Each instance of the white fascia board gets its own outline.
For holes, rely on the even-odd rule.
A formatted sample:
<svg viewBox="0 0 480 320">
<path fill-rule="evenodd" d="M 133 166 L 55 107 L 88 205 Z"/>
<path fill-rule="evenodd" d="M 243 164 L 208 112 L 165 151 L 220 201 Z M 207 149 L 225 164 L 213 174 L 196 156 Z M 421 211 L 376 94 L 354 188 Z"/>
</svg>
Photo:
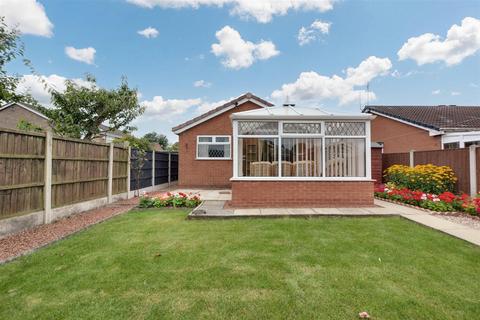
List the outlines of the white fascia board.
<svg viewBox="0 0 480 320">
<path fill-rule="evenodd" d="M 265 108 L 268 107 L 268 106 L 253 98 L 246 98 L 241 100 L 236 103 L 232 103 L 231 106 L 228 107 L 218 111 L 210 115 L 190 124 L 175 131 L 172 133 L 179 134 L 197 125 L 213 118 L 244 103 L 249 101 L 254 103 L 260 106 Z"/>
<path fill-rule="evenodd" d="M 47 120 L 51 120 L 50 119 L 41 113 L 27 106 L 20 102 L 12 102 L 0 107 L 0 111 L 4 110 L 5 109 L 14 105 L 17 105 Z"/>
<path fill-rule="evenodd" d="M 290 115 L 286 116 L 274 115 L 246 115 L 248 114 L 240 115 L 232 114 L 231 117 L 234 120 L 371 120 L 376 117 L 373 115 L 351 115 L 353 116 L 345 115 Z"/>
<path fill-rule="evenodd" d="M 396 121 L 405 124 L 418 128 L 425 130 L 429 132 L 429 136 L 433 136 L 442 135 L 446 132 L 442 131 L 440 131 L 426 127 L 416 124 L 394 117 L 387 115 L 384 114 L 380 112 L 369 110 L 368 112 Z"/>
</svg>

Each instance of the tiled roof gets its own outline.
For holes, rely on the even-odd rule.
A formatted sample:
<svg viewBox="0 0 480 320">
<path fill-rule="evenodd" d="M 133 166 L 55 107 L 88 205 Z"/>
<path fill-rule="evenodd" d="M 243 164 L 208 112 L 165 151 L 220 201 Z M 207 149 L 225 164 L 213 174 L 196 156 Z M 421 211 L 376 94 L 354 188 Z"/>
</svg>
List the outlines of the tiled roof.
<svg viewBox="0 0 480 320">
<path fill-rule="evenodd" d="M 201 121 L 206 118 L 214 114 L 222 111 L 227 109 L 233 105 L 245 99 L 252 99 L 257 101 L 267 106 L 273 106 L 273 104 L 250 93 L 247 93 L 242 95 L 237 98 L 230 101 L 207 112 L 199 116 L 185 122 L 172 128 L 172 131 L 175 132 L 180 130 L 186 127 Z"/>
<path fill-rule="evenodd" d="M 411 123 L 417 125 L 440 131 L 467 131 L 480 130 L 480 106 L 467 106 L 445 105 L 440 105 L 436 106 L 365 106 L 363 112 L 378 113 Z"/>
</svg>

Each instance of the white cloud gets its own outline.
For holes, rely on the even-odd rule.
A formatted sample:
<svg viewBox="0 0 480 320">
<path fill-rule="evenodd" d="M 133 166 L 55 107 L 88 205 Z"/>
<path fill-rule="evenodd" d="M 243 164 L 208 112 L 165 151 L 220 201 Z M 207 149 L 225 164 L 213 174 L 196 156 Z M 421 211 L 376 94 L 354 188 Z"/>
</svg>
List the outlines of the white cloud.
<svg viewBox="0 0 480 320">
<path fill-rule="evenodd" d="M 74 60 L 82 62 L 89 64 L 93 64 L 94 62 L 95 55 L 96 51 L 95 49 L 91 47 L 79 49 L 74 48 L 74 47 L 69 46 L 65 48 L 65 52 L 67 56 Z"/>
<path fill-rule="evenodd" d="M 207 88 L 211 87 L 212 84 L 211 83 L 204 80 L 198 80 L 193 83 L 194 87 L 200 87 Z"/>
<path fill-rule="evenodd" d="M 330 29 L 331 23 L 329 22 L 324 22 L 320 20 L 315 20 L 310 26 L 306 27 L 301 27 L 298 33 L 298 34 L 297 38 L 300 45 L 302 46 L 311 42 L 317 39 L 320 35 L 324 35 L 328 34 Z"/>
<path fill-rule="evenodd" d="M 453 96 L 457 96 L 461 95 L 461 92 L 456 91 L 452 91 L 451 94 Z"/>
<path fill-rule="evenodd" d="M 149 27 L 143 30 L 138 31 L 137 33 L 142 36 L 146 38 L 155 38 L 159 35 L 159 31 L 156 29 L 152 27 Z"/>
<path fill-rule="evenodd" d="M 197 113 L 201 114 L 205 113 L 222 105 L 236 98 L 229 98 L 231 99 L 218 100 L 220 101 L 212 102 L 207 102 L 205 101 L 200 104 L 197 109 Z"/>
<path fill-rule="evenodd" d="M 66 89 L 65 82 L 67 78 L 56 74 L 52 74 L 48 76 L 24 75 L 21 79 L 17 88 L 17 93 L 30 93 L 40 104 L 47 105 L 51 105 L 51 97 L 48 89 L 52 89 L 57 91 L 62 92 Z M 78 85 L 83 86 L 89 86 L 90 83 L 80 78 L 70 79 Z"/>
<path fill-rule="evenodd" d="M 34 0 L 0 0 L 0 15 L 5 17 L 5 22 L 9 27 L 18 29 L 21 33 L 49 37 L 53 36 L 53 25 L 46 14 L 43 5 Z"/>
<path fill-rule="evenodd" d="M 230 14 L 239 16 L 246 19 L 252 18 L 261 23 L 267 23 L 271 21 L 274 16 L 286 15 L 290 10 L 301 11 L 299 10 L 324 12 L 333 9 L 333 4 L 338 0 L 263 0 L 259 1 L 253 0 L 126 0 L 129 2 L 136 5 L 147 8 L 152 8 L 156 6 L 163 8 L 172 8 L 176 9 L 185 8 L 192 8 L 196 9 L 202 6 L 213 6 L 222 7 L 227 5 L 231 7 Z"/>
<path fill-rule="evenodd" d="M 408 40 L 397 53 L 400 60 L 413 59 L 420 65 L 441 61 L 445 62 L 447 66 L 451 66 L 460 63 L 463 59 L 476 53 L 480 48 L 480 20 L 471 17 L 467 17 L 462 20 L 461 26 L 455 24 L 448 30 L 446 38 L 443 41 L 440 36 L 430 33 L 426 33 L 417 37 L 413 37 Z"/>
<path fill-rule="evenodd" d="M 159 119 L 166 119 L 173 116 L 180 115 L 186 112 L 191 107 L 200 105 L 202 101 L 200 98 L 190 99 L 165 99 L 161 96 L 154 96 L 152 100 L 145 100 L 141 102 L 141 105 L 146 107 L 144 115 L 141 117 L 153 117 Z"/>
<path fill-rule="evenodd" d="M 477 88 L 479 88 L 480 86 L 479 84 L 474 83 L 470 83 L 470 87 Z"/>
<path fill-rule="evenodd" d="M 441 90 L 437 89 L 437 90 L 432 91 L 432 95 L 437 95 L 441 93 Z"/>
<path fill-rule="evenodd" d="M 229 26 L 226 26 L 215 33 L 219 43 L 212 44 L 211 48 L 214 54 L 219 57 L 223 57 L 222 64 L 228 68 L 234 69 L 249 68 L 256 60 L 266 60 L 279 54 L 279 52 L 276 48 L 274 43 L 270 41 L 266 41 L 262 40 L 256 44 L 249 41 L 245 41 L 241 36 L 239 32 Z"/>
<path fill-rule="evenodd" d="M 375 93 L 355 88 L 366 85 L 374 78 L 388 74 L 392 66 L 391 61 L 387 58 L 379 58 L 374 56 L 370 56 L 359 64 L 356 68 L 347 68 L 345 77 L 334 75 L 330 77 L 319 74 L 313 71 L 301 73 L 295 82 L 282 85 L 281 89 L 272 92 L 271 97 L 278 101 L 285 101 L 287 95 L 292 102 L 318 101 L 326 99 L 338 99 L 340 105 L 350 103 L 356 100 L 361 96 L 365 99 L 366 97 L 370 101 L 376 98 Z"/>
</svg>

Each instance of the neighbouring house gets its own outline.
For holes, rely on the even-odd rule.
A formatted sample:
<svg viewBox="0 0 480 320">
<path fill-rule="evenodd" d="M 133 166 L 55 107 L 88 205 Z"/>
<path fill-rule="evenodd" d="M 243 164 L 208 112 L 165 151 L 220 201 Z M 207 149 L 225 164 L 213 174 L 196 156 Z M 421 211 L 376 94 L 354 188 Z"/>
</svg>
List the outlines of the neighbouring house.
<svg viewBox="0 0 480 320">
<path fill-rule="evenodd" d="M 34 106 L 25 103 L 17 102 L 12 102 L 4 105 L 0 107 L 0 127 L 3 128 L 15 130 L 18 129 L 18 123 L 23 120 L 35 125 L 45 130 L 52 130 L 49 122 L 49 118 L 40 111 Z"/>
<path fill-rule="evenodd" d="M 411 150 L 421 151 L 430 150 L 436 150 L 468 147 L 473 144 L 480 144 L 480 106 L 437 105 L 439 106 L 365 106 L 363 112 L 378 116 L 371 123 L 371 137 L 372 141 L 383 143 L 383 153 L 390 153 L 407 152 Z"/>
<path fill-rule="evenodd" d="M 11 102 L 0 107 L 0 128 L 16 130 L 18 129 L 18 123 L 23 120 L 41 128 L 46 131 L 51 131 L 52 129 L 49 118 L 34 106 L 21 102 Z M 108 143 L 113 141 L 114 139 L 123 137 L 124 133 L 120 130 L 108 131 L 108 127 L 104 125 L 99 126 L 101 132 L 98 138 L 93 139 L 98 142 L 104 142 Z"/>
<path fill-rule="evenodd" d="M 231 205 L 235 207 L 277 207 L 328 206 L 336 205 L 349 206 L 367 206 L 373 204 L 373 185 L 371 165 L 370 121 L 376 116 L 362 113 L 349 115 L 327 113 L 319 109 L 297 107 L 293 105 L 275 106 L 249 92 L 209 112 L 173 128 L 173 132 L 179 136 L 179 186 L 184 187 L 232 188 Z"/>
</svg>

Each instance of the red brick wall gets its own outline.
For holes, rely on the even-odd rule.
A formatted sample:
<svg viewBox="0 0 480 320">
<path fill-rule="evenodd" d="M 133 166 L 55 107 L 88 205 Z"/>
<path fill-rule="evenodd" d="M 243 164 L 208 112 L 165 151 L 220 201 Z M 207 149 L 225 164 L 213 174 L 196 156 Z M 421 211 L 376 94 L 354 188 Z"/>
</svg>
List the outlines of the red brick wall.
<svg viewBox="0 0 480 320">
<path fill-rule="evenodd" d="M 383 142 L 384 146 L 384 153 L 391 153 L 408 152 L 413 149 L 418 151 L 431 150 L 441 150 L 441 140 L 440 136 L 429 136 L 428 131 L 387 118 L 379 115 L 371 122 L 371 140 L 375 142 Z"/>
<path fill-rule="evenodd" d="M 371 171 L 372 179 L 375 180 L 375 184 L 379 184 L 382 183 L 383 172 L 382 171 L 382 148 L 372 148 L 371 151 Z"/>
<path fill-rule="evenodd" d="M 275 207 L 327 207 L 331 206 L 344 207 L 369 206 L 373 206 L 373 181 L 264 181 L 232 181 L 232 200 L 229 204 L 233 207 L 258 207 L 262 208 Z"/>
<path fill-rule="evenodd" d="M 261 107 L 251 102 L 246 102 L 220 115 L 202 123 L 180 134 L 179 135 L 179 176 L 178 185 L 182 187 L 201 187 L 218 188 L 231 187 L 230 179 L 233 174 L 233 165 L 231 160 L 196 160 L 196 140 L 198 135 L 230 135 L 233 139 L 232 134 L 232 125 L 230 117 L 231 113 L 256 109 Z M 235 155 L 233 151 L 233 140 L 232 142 L 232 159 Z"/>
</svg>

